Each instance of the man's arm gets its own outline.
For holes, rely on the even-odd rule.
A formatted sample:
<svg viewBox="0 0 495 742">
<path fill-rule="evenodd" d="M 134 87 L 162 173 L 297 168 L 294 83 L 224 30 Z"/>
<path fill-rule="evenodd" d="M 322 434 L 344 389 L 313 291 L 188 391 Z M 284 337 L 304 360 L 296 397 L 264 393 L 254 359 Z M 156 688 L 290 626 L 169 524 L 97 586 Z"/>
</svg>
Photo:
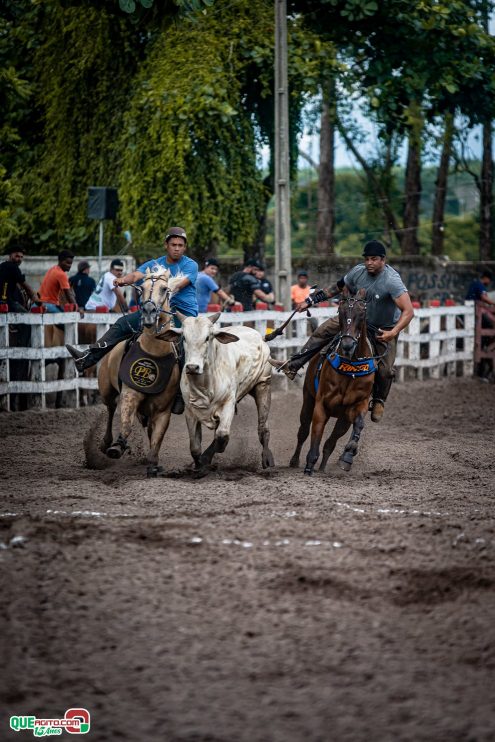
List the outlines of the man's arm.
<svg viewBox="0 0 495 742">
<path fill-rule="evenodd" d="M 77 301 L 74 292 L 71 287 L 68 289 L 63 289 L 61 290 L 61 294 L 63 301 L 63 303 L 66 303 L 75 304 L 77 309 Z"/>
<path fill-rule="evenodd" d="M 399 334 L 401 330 L 408 326 L 414 316 L 414 310 L 412 306 L 410 297 L 408 292 L 406 292 L 397 297 L 394 301 L 396 305 L 401 311 L 401 315 L 395 326 L 390 330 L 381 330 L 379 327 L 377 334 L 377 338 L 384 342 L 389 342 Z"/>
<path fill-rule="evenodd" d="M 135 270 L 135 271 L 115 279 L 113 283 L 117 287 L 130 285 L 140 280 L 146 276 L 142 271 Z"/>
<path fill-rule="evenodd" d="M 483 292 L 481 295 L 481 301 L 488 304 L 495 305 L 495 301 L 489 298 L 487 292 Z"/>
<path fill-rule="evenodd" d="M 254 296 L 262 301 L 268 303 L 272 300 L 270 298 L 271 294 L 266 294 L 260 289 L 255 289 L 253 292 Z"/>
<path fill-rule="evenodd" d="M 222 289 L 218 288 L 215 293 L 219 296 L 219 298 L 227 304 L 231 304 L 235 303 L 235 300 L 230 296 Z"/>
<path fill-rule="evenodd" d="M 38 300 L 36 294 L 29 285 L 26 281 L 20 282 L 20 286 L 25 290 L 29 297 L 32 302 L 33 300 L 33 302 Z"/>
<path fill-rule="evenodd" d="M 125 297 L 122 291 L 116 285 L 113 289 L 113 292 L 116 294 L 118 303 L 120 308 L 124 310 L 126 313 L 128 310 L 128 305 L 126 301 Z"/>
</svg>

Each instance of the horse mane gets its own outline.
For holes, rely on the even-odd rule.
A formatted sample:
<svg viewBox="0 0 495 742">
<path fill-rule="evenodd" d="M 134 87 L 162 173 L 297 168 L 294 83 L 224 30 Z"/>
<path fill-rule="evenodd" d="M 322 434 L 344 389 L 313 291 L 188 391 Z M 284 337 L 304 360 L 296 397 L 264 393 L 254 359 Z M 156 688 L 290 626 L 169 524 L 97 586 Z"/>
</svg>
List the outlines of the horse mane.
<svg viewBox="0 0 495 742">
<path fill-rule="evenodd" d="M 170 290 L 172 295 L 176 293 L 178 284 L 186 277 L 182 272 L 178 272 L 175 276 L 172 276 L 169 269 L 160 265 L 158 262 L 155 262 L 153 270 L 149 268 L 146 269 L 146 278 L 153 276 L 158 277 L 167 277 L 167 284 Z"/>
</svg>

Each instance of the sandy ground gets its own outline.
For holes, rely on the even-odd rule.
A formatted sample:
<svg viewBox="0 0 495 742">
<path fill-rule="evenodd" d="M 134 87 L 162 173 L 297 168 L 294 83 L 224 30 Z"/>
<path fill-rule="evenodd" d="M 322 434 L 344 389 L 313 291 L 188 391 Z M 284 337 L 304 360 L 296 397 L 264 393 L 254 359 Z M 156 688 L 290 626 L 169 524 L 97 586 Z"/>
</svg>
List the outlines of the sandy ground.
<svg viewBox="0 0 495 742">
<path fill-rule="evenodd" d="M 181 742 L 292 742 L 403 741 L 487 742 L 495 739 L 495 544 L 493 499 L 495 388 L 472 378 L 395 385 L 382 424 L 366 423 L 359 456 L 348 474 L 336 466 L 343 444 L 331 458 L 327 473 L 309 478 L 286 466 L 294 448 L 301 391 L 274 394 L 271 419 L 272 440 L 277 468 L 268 474 L 261 471 L 253 401 L 241 403 L 231 443 L 217 470 L 204 480 L 144 478 L 142 431 L 136 434 L 131 455 L 96 472 L 85 468 L 82 441 L 87 430 L 98 439 L 102 408 L 5 414 L 0 417 L 3 476 L 0 515 L 0 740 L 31 738 L 31 731 L 9 731 L 10 714 L 61 718 L 68 707 L 86 707 L 92 715 L 88 739 Z M 161 463 L 168 469 L 189 464 L 185 420 L 176 416 L 163 445 Z"/>
</svg>

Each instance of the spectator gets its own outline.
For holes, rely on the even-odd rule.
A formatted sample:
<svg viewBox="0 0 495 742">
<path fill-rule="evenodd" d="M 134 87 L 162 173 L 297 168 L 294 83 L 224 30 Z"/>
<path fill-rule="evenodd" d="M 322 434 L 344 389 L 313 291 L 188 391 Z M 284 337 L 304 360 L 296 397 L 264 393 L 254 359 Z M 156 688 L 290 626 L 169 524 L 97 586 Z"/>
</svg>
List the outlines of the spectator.
<svg viewBox="0 0 495 742">
<path fill-rule="evenodd" d="M 266 278 L 265 273 L 265 268 L 263 266 L 260 268 L 255 267 L 254 274 L 257 279 L 260 283 L 261 289 L 267 297 L 265 301 L 269 304 L 273 305 L 275 301 L 274 289 L 270 281 Z"/>
<path fill-rule="evenodd" d="M 201 314 L 207 311 L 207 307 L 210 301 L 211 292 L 216 292 L 220 299 L 227 305 L 233 304 L 234 300 L 224 291 L 220 287 L 218 283 L 214 280 L 218 273 L 219 267 L 218 261 L 214 258 L 209 258 L 205 260 L 203 270 L 198 274 L 196 282 L 196 288 L 198 303 L 198 310 Z"/>
<path fill-rule="evenodd" d="M 45 306 L 48 312 L 63 312 L 62 306 L 66 303 L 77 304 L 75 295 L 69 283 L 67 275 L 72 265 L 74 257 L 73 253 L 67 250 L 62 250 L 58 255 L 58 265 L 54 266 L 48 270 L 44 277 L 39 290 L 40 299 Z"/>
<path fill-rule="evenodd" d="M 127 310 L 125 298 L 119 287 L 115 285 L 115 279 L 121 278 L 124 270 L 124 262 L 120 259 L 114 259 L 111 263 L 109 271 L 105 272 L 98 282 L 94 290 L 86 303 L 85 308 L 88 311 L 93 311 L 99 307 L 107 307 L 110 311 L 114 309 L 117 299 L 126 312 Z"/>
<path fill-rule="evenodd" d="M 306 270 L 299 270 L 297 274 L 297 283 L 291 286 L 291 294 L 292 308 L 294 309 L 296 305 L 304 301 L 309 297 L 310 291 L 308 273 Z"/>
<path fill-rule="evenodd" d="M 69 283 L 75 294 L 77 303 L 80 308 L 84 308 L 90 296 L 96 287 L 96 283 L 94 279 L 89 276 L 90 269 L 90 265 L 87 260 L 83 260 L 78 263 L 78 272 L 69 278 Z"/>
<path fill-rule="evenodd" d="M 487 291 L 493 279 L 493 274 L 488 270 L 484 270 L 479 278 L 474 279 L 470 285 L 466 296 L 466 300 L 482 301 L 488 304 L 495 305 L 495 301 L 489 298 Z"/>
<path fill-rule="evenodd" d="M 266 302 L 269 297 L 262 291 L 260 283 L 254 274 L 255 270 L 263 269 L 262 265 L 258 260 L 250 259 L 245 264 L 242 270 L 233 274 L 230 279 L 230 293 L 232 293 L 236 301 L 240 302 L 243 306 L 244 311 L 249 311 L 253 309 L 253 297 Z"/>
<path fill-rule="evenodd" d="M 26 281 L 24 274 L 20 271 L 20 266 L 24 258 L 24 252 L 22 248 L 13 245 L 9 250 L 8 259 L 0 264 L 0 302 L 8 305 L 9 311 L 16 312 L 23 312 L 27 311 L 26 303 L 24 299 L 22 291 L 26 293 L 28 297 L 31 301 L 35 301 L 36 297 L 34 292 Z"/>
</svg>

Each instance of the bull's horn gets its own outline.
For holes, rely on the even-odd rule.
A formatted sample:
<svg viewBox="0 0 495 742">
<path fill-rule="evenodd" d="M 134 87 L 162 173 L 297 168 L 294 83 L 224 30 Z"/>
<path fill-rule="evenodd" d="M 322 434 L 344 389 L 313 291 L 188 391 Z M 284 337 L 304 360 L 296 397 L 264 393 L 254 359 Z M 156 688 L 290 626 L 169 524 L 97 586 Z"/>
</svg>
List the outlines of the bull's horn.
<svg viewBox="0 0 495 742">
<path fill-rule="evenodd" d="M 209 316 L 208 318 L 213 325 L 219 318 L 221 316 L 221 312 L 218 312 L 214 314 Z"/>
<path fill-rule="evenodd" d="M 181 323 L 182 324 L 187 317 L 178 310 L 176 310 L 175 313 L 176 316 Z"/>
</svg>

